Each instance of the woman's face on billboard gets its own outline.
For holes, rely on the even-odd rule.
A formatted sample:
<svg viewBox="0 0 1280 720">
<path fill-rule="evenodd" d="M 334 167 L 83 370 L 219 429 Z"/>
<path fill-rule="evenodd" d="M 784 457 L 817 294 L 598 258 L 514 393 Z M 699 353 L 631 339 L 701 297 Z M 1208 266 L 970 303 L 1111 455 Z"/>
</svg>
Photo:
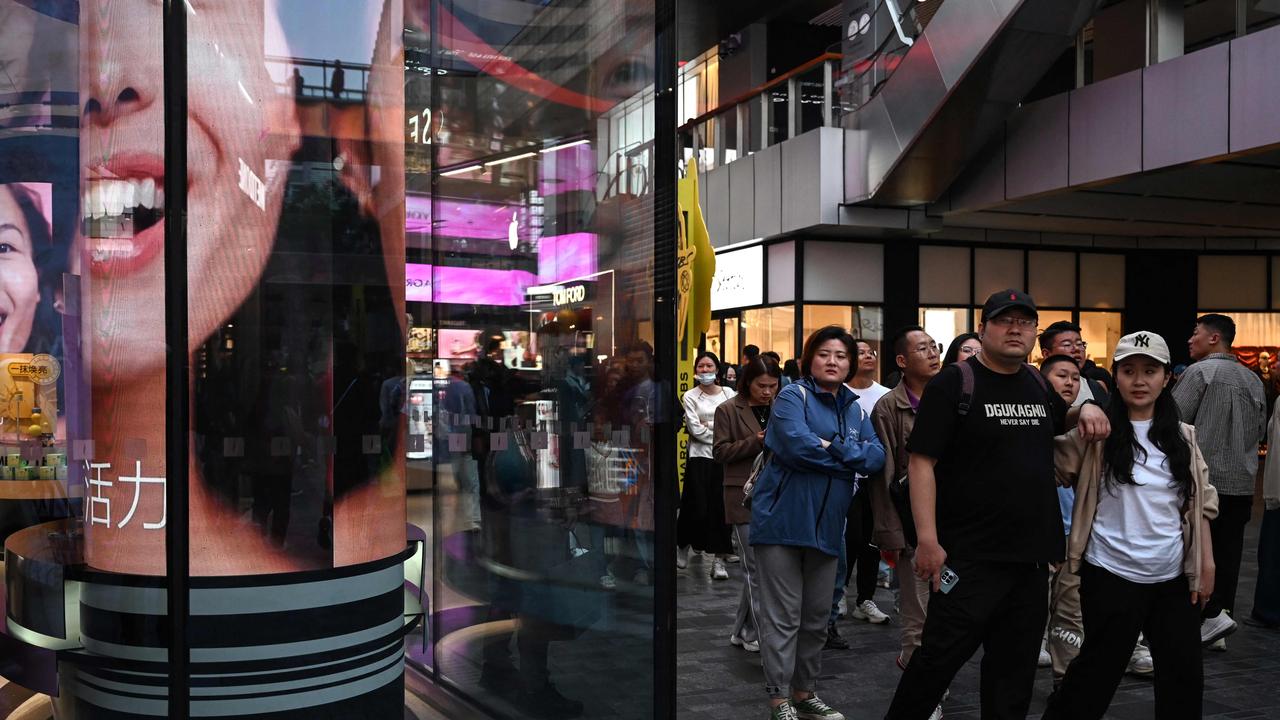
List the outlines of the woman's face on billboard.
<svg viewBox="0 0 1280 720">
<path fill-rule="evenodd" d="M 32 231 L 10 186 L 0 185 L 0 353 L 15 353 L 23 351 L 31 335 L 36 309 L 40 299 L 37 271 L 35 267 Z"/>
<path fill-rule="evenodd" d="M 290 89 L 277 87 L 267 72 L 264 47 L 268 35 L 280 33 L 273 0 L 191 1 L 188 16 L 188 213 L 189 349 L 198 346 L 234 312 L 258 282 L 270 252 L 281 210 L 289 159 L 299 144 L 296 112 Z M 136 369 L 152 369 L 163 363 L 164 229 L 164 123 L 162 6 L 151 0 L 86 0 L 81 3 L 82 193 L 86 223 L 85 253 L 91 273 L 90 304 L 95 342 L 127 342 Z"/>
</svg>

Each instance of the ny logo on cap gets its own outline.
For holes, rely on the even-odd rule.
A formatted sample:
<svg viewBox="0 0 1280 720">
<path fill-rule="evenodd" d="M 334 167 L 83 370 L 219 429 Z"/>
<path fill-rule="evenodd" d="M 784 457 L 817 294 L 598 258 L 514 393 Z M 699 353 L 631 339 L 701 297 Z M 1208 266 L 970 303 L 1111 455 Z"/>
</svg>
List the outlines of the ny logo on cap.
<svg viewBox="0 0 1280 720">
<path fill-rule="evenodd" d="M 1141 347 L 1145 348 L 1150 346 L 1149 336 L 1145 334 L 1140 334 L 1134 337 L 1134 347 Z"/>
</svg>

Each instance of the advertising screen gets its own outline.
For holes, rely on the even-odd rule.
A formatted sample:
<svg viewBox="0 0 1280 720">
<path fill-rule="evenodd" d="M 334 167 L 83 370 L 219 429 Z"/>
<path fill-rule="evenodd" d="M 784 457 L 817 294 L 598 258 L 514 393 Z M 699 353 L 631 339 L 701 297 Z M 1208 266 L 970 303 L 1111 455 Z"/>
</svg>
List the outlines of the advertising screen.
<svg viewBox="0 0 1280 720">
<path fill-rule="evenodd" d="M 248 0 L 194 5 L 188 19 L 188 311 L 193 439 L 190 470 L 191 566 L 193 575 L 238 575 L 335 567 L 384 558 L 404 548 L 405 342 L 404 312 L 403 67 L 401 4 L 392 1 Z M 82 291 L 92 396 L 92 438 L 72 452 L 89 469 L 85 559 L 96 569 L 142 574 L 164 573 L 165 482 L 165 271 L 165 158 L 161 12 L 151 3 L 114 3 L 107 23 L 99 3 L 81 3 L 82 64 L 102 71 L 82 74 L 81 187 L 85 266 Z"/>
</svg>

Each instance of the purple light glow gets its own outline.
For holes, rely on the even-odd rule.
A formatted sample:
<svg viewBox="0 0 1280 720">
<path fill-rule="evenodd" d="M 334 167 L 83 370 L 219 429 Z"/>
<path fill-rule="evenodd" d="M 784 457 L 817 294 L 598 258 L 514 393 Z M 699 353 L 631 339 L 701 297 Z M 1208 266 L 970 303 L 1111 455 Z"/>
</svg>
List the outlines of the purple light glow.
<svg viewBox="0 0 1280 720">
<path fill-rule="evenodd" d="M 564 235 L 543 237 L 539 242 L 538 251 L 538 281 L 542 283 L 553 283 L 595 274 L 598 268 L 597 257 L 598 239 L 595 233 L 572 233 Z"/>
<path fill-rule="evenodd" d="M 441 221 L 434 231 L 437 236 L 479 239 L 507 240 L 510 223 L 515 217 L 519 236 L 524 239 L 527 233 L 523 219 L 525 213 L 519 206 L 448 200 L 444 200 L 440 203 Z M 430 197 L 411 195 L 406 198 L 406 232 L 430 234 L 432 205 Z"/>
<path fill-rule="evenodd" d="M 406 267 L 406 300 L 412 302 L 431 302 L 504 306 L 519 306 L 525 302 L 525 290 L 536 282 L 533 274 L 526 271 L 441 266 L 433 269 L 432 265 L 408 263 Z"/>
</svg>

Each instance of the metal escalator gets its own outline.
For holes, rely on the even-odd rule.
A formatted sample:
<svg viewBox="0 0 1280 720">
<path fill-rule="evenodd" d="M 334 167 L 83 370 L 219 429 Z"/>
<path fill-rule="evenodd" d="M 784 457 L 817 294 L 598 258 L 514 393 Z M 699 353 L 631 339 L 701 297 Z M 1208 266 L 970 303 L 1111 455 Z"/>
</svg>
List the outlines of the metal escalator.
<svg viewBox="0 0 1280 720">
<path fill-rule="evenodd" d="M 860 73 L 883 73 L 884 80 L 876 79 L 870 97 L 844 116 L 843 126 L 854 131 L 846 141 L 845 202 L 881 205 L 913 205 L 936 201 L 963 169 L 1003 130 L 1006 118 L 1074 40 L 1081 27 L 1093 14 L 1100 0 L 942 0 L 918 35 L 890 50 L 883 44 L 861 65 Z M 880 6 L 897 7 L 893 0 L 881 0 Z"/>
</svg>

